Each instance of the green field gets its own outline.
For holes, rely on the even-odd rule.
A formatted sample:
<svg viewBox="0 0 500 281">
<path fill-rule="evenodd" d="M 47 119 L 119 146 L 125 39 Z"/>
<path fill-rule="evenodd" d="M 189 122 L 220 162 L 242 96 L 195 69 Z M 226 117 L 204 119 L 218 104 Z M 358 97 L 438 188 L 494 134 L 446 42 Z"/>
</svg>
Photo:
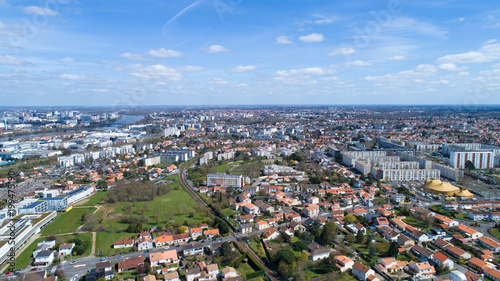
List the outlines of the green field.
<svg viewBox="0 0 500 281">
<path fill-rule="evenodd" d="M 56 237 L 56 246 L 60 244 L 67 243 L 73 238 L 77 238 L 83 241 L 88 241 L 88 246 L 85 252 L 82 256 L 87 256 L 90 254 L 92 245 L 92 233 L 78 233 L 75 235 L 71 235 L 73 234 L 67 235 L 61 235 Z M 71 257 L 67 256 L 66 258 L 67 260 Z"/>
<path fill-rule="evenodd" d="M 37 247 L 38 242 L 44 241 L 44 238 L 38 238 L 23 251 L 16 259 L 16 269 L 19 270 L 24 268 L 30 263 L 33 258 L 32 256 L 34 251 Z"/>
<path fill-rule="evenodd" d="M 102 197 L 107 193 L 104 191 L 98 191 L 95 195 L 91 196 L 88 201 L 83 204 L 80 205 L 83 206 L 94 206 L 102 202 Z"/>
<path fill-rule="evenodd" d="M 172 189 L 168 194 L 157 198 L 147 203 L 149 207 L 146 213 L 150 218 L 150 222 L 146 225 L 151 226 L 157 225 L 155 219 L 155 214 L 159 213 L 160 217 L 159 224 L 166 224 L 168 220 L 167 214 L 174 214 L 174 223 L 183 225 L 185 220 L 186 221 L 191 224 L 195 224 L 199 225 L 203 222 L 203 218 L 196 213 L 193 218 L 189 217 L 189 212 L 194 211 L 194 207 L 198 205 L 195 200 L 191 197 L 189 193 L 182 188 L 177 175 L 166 178 L 172 181 L 171 187 Z M 136 204 L 136 209 L 142 208 L 146 203 L 142 202 Z M 178 190 L 174 189 L 178 187 Z"/>
<path fill-rule="evenodd" d="M 498 239 L 500 239 L 500 229 L 496 228 L 490 228 L 488 231 L 490 234 L 494 236 Z"/>
<path fill-rule="evenodd" d="M 224 165 L 219 165 L 214 167 L 215 172 L 218 173 L 227 173 L 232 166 L 231 164 L 222 164 Z"/>
<path fill-rule="evenodd" d="M 245 263 L 242 262 L 239 267 L 235 268 L 240 274 L 240 276 L 245 277 L 249 274 L 255 273 L 255 271 L 249 264 Z"/>
<path fill-rule="evenodd" d="M 76 231 L 83 223 L 81 220 L 82 215 L 93 212 L 97 209 L 90 207 L 88 208 L 74 208 L 69 211 L 65 213 L 60 214 L 55 220 L 55 221 L 50 224 L 41 231 L 41 236 L 46 236 L 54 234 L 68 233 L 72 233 Z"/>
<path fill-rule="evenodd" d="M 262 161 L 251 161 L 253 162 L 248 162 L 236 167 L 232 169 L 231 174 L 242 174 L 251 178 L 254 177 L 260 176 L 261 172 L 265 165 Z"/>
<path fill-rule="evenodd" d="M 404 222 L 414 227 L 420 228 L 423 230 L 429 229 L 433 226 L 432 225 L 428 225 L 424 222 L 416 219 L 412 217 L 405 217 L 407 218 L 403 219 Z"/>
<path fill-rule="evenodd" d="M 158 197 L 151 201 L 147 202 L 123 202 L 112 204 L 102 204 L 100 210 L 95 214 L 102 219 L 102 223 L 98 226 L 104 230 L 114 232 L 123 232 L 129 225 L 121 222 L 121 218 L 125 213 L 125 208 L 128 204 L 131 207 L 130 214 L 135 216 L 145 214 L 149 219 L 148 223 L 143 223 L 143 227 L 162 226 L 166 226 L 173 218 L 173 224 L 183 225 L 186 220 L 189 225 L 198 226 L 204 222 L 204 217 L 196 212 L 195 208 L 197 205 L 196 201 L 181 187 L 177 174 L 166 179 L 173 182 L 170 186 L 172 189 L 168 194 Z M 190 212 L 194 216 L 190 217 Z"/>
<path fill-rule="evenodd" d="M 134 236 L 134 234 L 126 233 L 115 233 L 97 232 L 96 239 L 96 256 L 100 254 L 99 253 L 98 251 L 102 252 L 101 256 L 106 256 L 113 255 L 121 253 L 120 249 L 113 249 L 112 246 L 116 240 L 122 240 L 129 237 Z M 123 253 L 125 253 L 129 251 L 129 249 L 122 249 Z"/>
</svg>

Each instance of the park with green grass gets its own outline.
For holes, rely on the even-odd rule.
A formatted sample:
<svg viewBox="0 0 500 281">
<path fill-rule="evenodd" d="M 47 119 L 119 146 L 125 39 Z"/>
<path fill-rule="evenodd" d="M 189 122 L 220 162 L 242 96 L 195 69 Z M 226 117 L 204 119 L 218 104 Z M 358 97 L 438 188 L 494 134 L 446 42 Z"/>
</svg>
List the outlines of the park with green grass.
<svg viewBox="0 0 500 281">
<path fill-rule="evenodd" d="M 41 236 L 47 236 L 52 234 L 56 234 L 73 233 L 77 231 L 79 227 L 83 225 L 84 221 L 82 220 L 82 216 L 93 213 L 97 209 L 93 207 L 76 207 L 64 213 L 60 213 L 56 219 L 50 224 L 41 231 Z"/>
</svg>

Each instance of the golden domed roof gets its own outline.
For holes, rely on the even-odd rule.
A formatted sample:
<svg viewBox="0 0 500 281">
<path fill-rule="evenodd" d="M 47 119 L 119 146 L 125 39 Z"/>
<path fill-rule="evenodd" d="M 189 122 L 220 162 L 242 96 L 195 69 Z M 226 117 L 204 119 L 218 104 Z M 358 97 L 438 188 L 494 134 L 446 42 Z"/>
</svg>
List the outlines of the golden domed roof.
<svg viewBox="0 0 500 281">
<path fill-rule="evenodd" d="M 455 194 L 455 196 L 469 198 L 471 198 L 475 195 L 466 189 L 464 189 L 459 192 Z"/>
<path fill-rule="evenodd" d="M 422 187 L 431 191 L 441 193 L 455 193 L 460 191 L 461 190 L 457 187 L 447 182 L 443 182 L 440 180 L 435 179 L 431 179 L 426 181 L 426 182 Z"/>
</svg>

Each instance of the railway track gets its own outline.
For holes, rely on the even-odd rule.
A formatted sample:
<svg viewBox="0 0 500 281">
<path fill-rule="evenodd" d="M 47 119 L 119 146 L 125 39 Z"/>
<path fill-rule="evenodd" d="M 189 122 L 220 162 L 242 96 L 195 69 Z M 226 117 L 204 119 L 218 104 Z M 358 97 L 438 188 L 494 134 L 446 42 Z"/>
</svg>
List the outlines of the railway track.
<svg viewBox="0 0 500 281">
<path fill-rule="evenodd" d="M 194 192 L 187 182 L 185 176 L 186 166 L 183 166 L 179 175 L 179 179 L 181 184 L 188 193 L 199 203 L 209 209 L 211 216 L 215 217 L 216 215 L 208 205 L 203 199 L 199 197 L 199 195 Z M 246 244 L 236 240 L 236 242 L 240 247 L 242 249 L 251 256 L 254 260 L 258 262 L 260 266 L 264 269 L 264 271 L 269 278 L 273 281 L 277 281 L 281 280 L 277 278 L 273 271 L 270 270 L 266 265 L 260 258 L 260 257 L 253 252 Z M 229 234 L 236 238 L 236 234 L 229 228 Z"/>
</svg>

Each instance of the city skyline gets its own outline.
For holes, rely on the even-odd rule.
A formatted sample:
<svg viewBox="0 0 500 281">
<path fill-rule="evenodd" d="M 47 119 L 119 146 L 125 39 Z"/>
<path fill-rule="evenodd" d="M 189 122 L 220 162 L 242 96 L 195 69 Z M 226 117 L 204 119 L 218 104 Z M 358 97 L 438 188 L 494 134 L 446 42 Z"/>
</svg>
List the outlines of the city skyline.
<svg viewBox="0 0 500 281">
<path fill-rule="evenodd" d="M 498 38 L 500 11 L 493 2 L 480 5 L 464 1 L 421 1 L 417 3 L 394 1 L 348 3 L 337 1 L 322 3 L 307 1 L 249 1 L 209 0 L 136 3 L 132 1 L 82 2 L 67 0 L 52 0 L 16 3 L 4 0 L 0 2 L 0 79 L 3 90 L 0 95 L 3 106 L 112 106 L 167 105 L 380 104 L 451 104 L 462 105 L 499 104 L 500 98 L 495 94 L 500 78 L 500 45 Z"/>
</svg>

